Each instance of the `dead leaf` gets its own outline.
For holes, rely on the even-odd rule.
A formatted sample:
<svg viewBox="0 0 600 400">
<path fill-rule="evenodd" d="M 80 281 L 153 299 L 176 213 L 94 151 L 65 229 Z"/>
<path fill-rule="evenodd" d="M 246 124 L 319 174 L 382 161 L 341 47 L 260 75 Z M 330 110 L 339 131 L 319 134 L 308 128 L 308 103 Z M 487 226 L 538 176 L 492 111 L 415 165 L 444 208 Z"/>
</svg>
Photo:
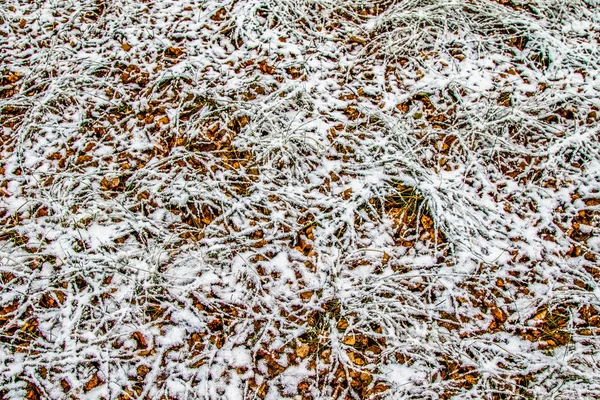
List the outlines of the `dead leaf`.
<svg viewBox="0 0 600 400">
<path fill-rule="evenodd" d="M 221 331 L 223 328 L 223 324 L 222 320 L 217 318 L 218 319 L 214 319 L 207 324 L 208 328 L 212 331 Z"/>
<path fill-rule="evenodd" d="M 506 321 L 507 317 L 506 314 L 499 308 L 494 306 L 490 308 L 490 310 L 494 318 L 501 323 Z"/>
<path fill-rule="evenodd" d="M 347 116 L 349 120 L 356 120 L 360 115 L 359 111 L 357 110 L 355 106 L 351 105 L 350 105 L 343 111 L 346 116 Z"/>
<path fill-rule="evenodd" d="M 215 345 L 218 349 L 221 349 L 225 343 L 225 337 L 222 335 L 214 335 L 209 338 L 209 341 Z"/>
<path fill-rule="evenodd" d="M 350 199 L 351 196 L 353 191 L 352 188 L 349 188 L 342 192 L 342 196 L 341 196 L 343 200 L 347 200 Z"/>
<path fill-rule="evenodd" d="M 344 344 L 352 346 L 355 344 L 356 344 L 356 337 L 353 335 L 348 336 L 344 337 L 343 342 Z"/>
<path fill-rule="evenodd" d="M 312 298 L 314 292 L 312 291 L 307 291 L 300 293 L 300 297 L 304 300 L 308 300 Z"/>
<path fill-rule="evenodd" d="M 6 78 L 9 84 L 10 83 L 14 83 L 18 81 L 21 75 L 19 72 L 16 72 L 10 75 Z"/>
<path fill-rule="evenodd" d="M 365 361 L 359 354 L 352 351 L 347 351 L 347 354 L 351 362 L 352 362 L 357 365 L 362 366 L 366 365 L 366 363 Z"/>
<path fill-rule="evenodd" d="M 84 164 L 89 162 L 93 160 L 93 157 L 89 155 L 82 155 L 77 158 L 76 163 L 78 165 Z"/>
<path fill-rule="evenodd" d="M 382 259 L 382 263 L 383 265 L 387 265 L 387 263 L 388 263 L 390 259 L 390 255 L 386 253 L 384 253 Z"/>
<path fill-rule="evenodd" d="M 132 47 L 127 42 L 123 42 L 125 43 L 122 43 L 121 48 L 125 51 L 127 52 L 131 50 Z"/>
<path fill-rule="evenodd" d="M 145 338 L 141 332 L 137 331 L 132 334 L 132 338 L 133 338 L 137 345 L 137 349 L 145 349 L 149 346 L 148 345 Z"/>
<path fill-rule="evenodd" d="M 114 177 L 110 178 L 104 177 L 100 183 L 101 186 L 103 190 L 113 190 L 117 188 L 120 184 L 120 178 L 118 177 Z"/>
<path fill-rule="evenodd" d="M 165 54 L 167 57 L 176 58 L 183 54 L 183 50 L 181 48 L 175 47 L 169 47 L 165 52 Z"/>
<path fill-rule="evenodd" d="M 433 220 L 429 217 L 425 215 L 422 215 L 421 219 L 421 223 L 425 230 L 426 229 L 430 229 L 433 225 Z"/>
<path fill-rule="evenodd" d="M 537 321 L 543 321 L 547 314 L 547 309 L 543 309 L 542 311 L 535 315 L 533 319 Z"/>
<path fill-rule="evenodd" d="M 275 71 L 275 68 L 272 66 L 267 64 L 266 60 L 263 60 L 258 62 L 259 69 L 262 73 L 270 75 L 273 75 Z"/>
<path fill-rule="evenodd" d="M 139 365 L 141 366 L 138 366 L 136 371 L 139 377 L 144 377 L 150 372 L 150 368 L 148 366 L 144 365 Z"/>
<path fill-rule="evenodd" d="M 468 374 L 464 377 L 469 384 L 474 385 L 476 384 L 478 380 L 477 379 L 474 375 Z"/>
<path fill-rule="evenodd" d="M 382 393 L 390 389 L 390 386 L 381 383 L 377 383 L 368 393 L 369 395 L 373 395 Z"/>
<path fill-rule="evenodd" d="M 339 321 L 338 320 L 337 327 L 339 330 L 343 330 L 347 329 L 349 325 L 347 320 L 343 319 Z"/>
<path fill-rule="evenodd" d="M 223 20 L 224 20 L 225 16 L 227 13 L 227 11 L 223 8 L 221 8 L 213 14 L 210 18 L 214 21 L 219 22 Z"/>
<path fill-rule="evenodd" d="M 169 118 L 166 116 L 162 116 L 156 123 L 158 127 L 165 125 L 169 123 Z"/>
<path fill-rule="evenodd" d="M 103 380 L 97 375 L 99 374 L 94 374 L 91 378 L 84 386 L 84 392 L 88 392 L 95 388 L 104 384 Z"/>
<path fill-rule="evenodd" d="M 297 356 L 302 359 L 307 357 L 310 351 L 310 346 L 307 344 L 303 344 L 299 346 L 298 346 L 295 351 Z"/>
<path fill-rule="evenodd" d="M 268 387 L 266 383 L 263 383 L 259 388 L 257 392 L 257 396 L 262 399 L 264 399 L 266 396 L 268 392 Z"/>
<path fill-rule="evenodd" d="M 366 40 L 362 38 L 356 36 L 352 36 L 346 41 L 350 44 L 357 44 L 364 45 L 366 44 Z"/>
</svg>

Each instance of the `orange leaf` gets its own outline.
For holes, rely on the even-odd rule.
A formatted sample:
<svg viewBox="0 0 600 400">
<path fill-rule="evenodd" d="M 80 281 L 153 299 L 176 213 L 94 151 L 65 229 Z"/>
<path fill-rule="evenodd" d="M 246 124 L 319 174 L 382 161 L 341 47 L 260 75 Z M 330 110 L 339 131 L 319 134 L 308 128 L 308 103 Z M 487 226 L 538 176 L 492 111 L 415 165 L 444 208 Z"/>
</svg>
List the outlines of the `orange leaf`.
<svg viewBox="0 0 600 400">
<path fill-rule="evenodd" d="M 97 375 L 99 374 L 94 374 L 91 378 L 84 386 L 84 391 L 88 392 L 95 388 L 104 384 L 103 380 Z"/>
</svg>

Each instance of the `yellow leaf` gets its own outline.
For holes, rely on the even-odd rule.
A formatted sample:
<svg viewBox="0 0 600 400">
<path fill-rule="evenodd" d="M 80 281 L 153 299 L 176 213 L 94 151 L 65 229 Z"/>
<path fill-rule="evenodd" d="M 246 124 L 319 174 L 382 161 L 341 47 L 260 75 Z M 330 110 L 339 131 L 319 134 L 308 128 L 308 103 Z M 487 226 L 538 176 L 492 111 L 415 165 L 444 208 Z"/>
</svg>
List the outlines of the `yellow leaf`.
<svg viewBox="0 0 600 400">
<path fill-rule="evenodd" d="M 301 358 L 306 358 L 308 355 L 310 351 L 310 347 L 308 344 L 304 344 L 299 346 L 296 348 L 296 355 Z"/>
</svg>

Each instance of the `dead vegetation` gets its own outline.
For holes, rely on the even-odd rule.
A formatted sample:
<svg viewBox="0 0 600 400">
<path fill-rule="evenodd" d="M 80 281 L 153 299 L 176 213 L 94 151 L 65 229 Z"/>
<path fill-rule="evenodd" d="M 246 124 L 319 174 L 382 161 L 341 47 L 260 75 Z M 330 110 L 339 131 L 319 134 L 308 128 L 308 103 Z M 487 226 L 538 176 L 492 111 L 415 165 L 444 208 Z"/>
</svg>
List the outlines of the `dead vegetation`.
<svg viewBox="0 0 600 400">
<path fill-rule="evenodd" d="M 0 398 L 238 398 L 367 399 L 390 398 L 539 398 L 598 397 L 600 305 L 598 301 L 598 132 L 597 128 L 598 8 L 589 2 L 491 1 L 342 1 L 208 1 L 201 4 L 129 1 L 122 4 L 86 0 L 80 3 L 9 2 L 0 15 L 0 265 Z"/>
</svg>

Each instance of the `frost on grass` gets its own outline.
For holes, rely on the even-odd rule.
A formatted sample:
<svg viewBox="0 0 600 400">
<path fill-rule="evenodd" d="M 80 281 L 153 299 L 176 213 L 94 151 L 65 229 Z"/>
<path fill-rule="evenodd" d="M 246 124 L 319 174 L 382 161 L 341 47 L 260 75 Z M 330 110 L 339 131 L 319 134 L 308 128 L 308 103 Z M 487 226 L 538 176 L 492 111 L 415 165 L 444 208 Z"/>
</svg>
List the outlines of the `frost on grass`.
<svg viewBox="0 0 600 400">
<path fill-rule="evenodd" d="M 600 396 L 598 225 L 600 213 L 598 122 L 600 9 L 597 1 L 378 1 L 295 1 L 113 2 L 84 0 L 75 2 L 5 2 L 0 11 L 0 111 L 1 136 L 0 231 L 0 397 L 7 398 L 392 398 L 588 398 Z"/>
</svg>

